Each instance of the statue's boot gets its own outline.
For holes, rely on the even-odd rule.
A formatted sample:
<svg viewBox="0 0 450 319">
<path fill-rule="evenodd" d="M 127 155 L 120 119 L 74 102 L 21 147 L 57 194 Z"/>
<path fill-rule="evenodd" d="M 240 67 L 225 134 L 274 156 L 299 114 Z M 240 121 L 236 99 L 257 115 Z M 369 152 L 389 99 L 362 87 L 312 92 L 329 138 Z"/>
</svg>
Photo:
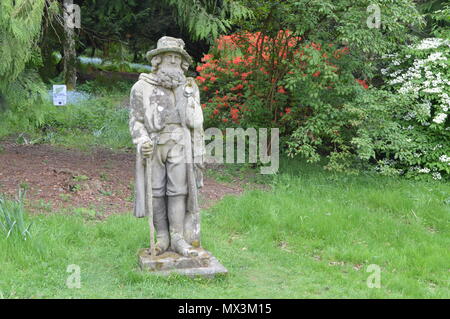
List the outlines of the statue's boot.
<svg viewBox="0 0 450 319">
<path fill-rule="evenodd" d="M 190 245 L 186 242 L 183 236 L 184 230 L 184 221 L 186 210 L 186 196 L 183 195 L 179 196 L 168 196 L 168 214 L 170 231 L 171 243 L 171 247 L 174 251 L 183 256 L 193 257 L 198 255 L 198 252 Z"/>
<path fill-rule="evenodd" d="M 169 247 L 170 243 L 169 230 L 167 214 L 166 209 L 166 202 L 164 197 L 153 197 L 153 218 L 154 224 L 156 231 L 156 236 L 157 240 L 156 245 L 156 251 L 157 255 L 164 253 Z"/>
</svg>

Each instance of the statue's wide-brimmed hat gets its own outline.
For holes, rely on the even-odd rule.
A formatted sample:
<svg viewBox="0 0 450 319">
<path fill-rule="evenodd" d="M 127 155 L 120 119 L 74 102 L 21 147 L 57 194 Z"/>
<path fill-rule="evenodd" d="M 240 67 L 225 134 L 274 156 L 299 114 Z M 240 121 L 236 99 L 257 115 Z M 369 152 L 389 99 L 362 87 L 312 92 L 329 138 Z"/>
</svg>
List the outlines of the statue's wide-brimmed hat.
<svg viewBox="0 0 450 319">
<path fill-rule="evenodd" d="M 165 36 L 158 40 L 157 44 L 157 48 L 148 52 L 147 52 L 146 56 L 149 61 L 155 56 L 163 53 L 170 52 L 174 52 L 178 53 L 183 56 L 183 57 L 189 64 L 193 63 L 192 59 L 188 53 L 184 50 L 185 44 L 183 40 L 181 39 Z"/>
</svg>

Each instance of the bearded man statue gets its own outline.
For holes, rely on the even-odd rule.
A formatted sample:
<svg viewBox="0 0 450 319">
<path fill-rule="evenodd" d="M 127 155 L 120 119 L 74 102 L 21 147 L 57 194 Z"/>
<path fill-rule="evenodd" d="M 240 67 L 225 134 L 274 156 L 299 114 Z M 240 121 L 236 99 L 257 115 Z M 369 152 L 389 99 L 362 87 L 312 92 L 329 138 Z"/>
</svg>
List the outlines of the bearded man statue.
<svg viewBox="0 0 450 319">
<path fill-rule="evenodd" d="M 200 246 L 200 221 L 198 203 L 198 190 L 203 184 L 203 158 L 205 153 L 202 108 L 200 102 L 199 90 L 193 78 L 186 77 L 185 73 L 192 62 L 191 58 L 185 50 L 183 40 L 170 37 L 162 37 L 157 44 L 157 48 L 146 53 L 152 67 L 152 72 L 148 74 L 141 74 L 138 81 L 132 88 L 130 98 L 131 109 L 129 126 L 133 141 L 137 148 L 136 167 L 136 193 L 134 213 L 135 217 L 144 217 L 148 215 L 146 208 L 146 194 L 145 171 L 146 159 L 151 158 L 151 180 L 153 212 L 153 223 L 156 230 L 156 251 L 158 255 L 170 250 L 187 257 L 196 256 L 196 248 Z"/>
</svg>

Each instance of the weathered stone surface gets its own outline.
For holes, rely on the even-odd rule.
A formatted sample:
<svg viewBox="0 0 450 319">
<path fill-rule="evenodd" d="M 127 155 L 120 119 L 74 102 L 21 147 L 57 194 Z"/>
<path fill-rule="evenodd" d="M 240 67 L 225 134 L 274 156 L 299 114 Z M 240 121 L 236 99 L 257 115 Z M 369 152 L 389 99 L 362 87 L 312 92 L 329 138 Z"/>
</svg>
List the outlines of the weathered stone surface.
<svg viewBox="0 0 450 319">
<path fill-rule="evenodd" d="M 185 50 L 183 40 L 170 37 L 162 37 L 157 44 L 157 49 L 150 51 L 148 56 L 152 65 L 152 73 L 142 73 L 130 92 L 130 130 L 133 142 L 136 146 L 136 190 L 134 216 L 139 217 L 149 216 L 151 234 L 156 230 L 157 243 L 150 234 L 151 245 L 157 252 L 166 252 L 169 248 L 181 255 L 188 256 L 192 255 L 192 249 L 201 245 L 200 234 L 200 218 L 198 202 L 198 191 L 203 185 L 203 157 L 205 152 L 202 109 L 199 89 L 194 79 L 186 76 L 191 59 Z"/>
<path fill-rule="evenodd" d="M 142 73 L 130 92 L 130 131 L 133 142 L 136 146 L 136 190 L 134 216 L 139 217 L 148 217 L 150 232 L 150 248 L 153 254 L 149 254 L 145 249 L 139 252 L 139 261 L 141 268 L 155 273 L 166 274 L 174 272 L 191 276 L 213 276 L 227 271 L 210 253 L 201 248 L 200 223 L 200 211 L 198 203 L 198 193 L 203 184 L 204 157 L 206 153 L 203 126 L 204 119 L 200 99 L 200 92 L 194 78 L 186 77 L 186 73 L 192 60 L 185 50 L 183 40 L 165 36 L 158 40 L 156 49 L 148 52 L 147 56 L 152 66 L 152 73 Z"/>
<path fill-rule="evenodd" d="M 190 257 L 182 256 L 172 251 L 167 251 L 159 256 L 151 256 L 148 249 L 141 249 L 139 252 L 139 264 L 142 270 L 145 270 L 157 274 L 164 275 L 168 275 L 172 273 L 176 273 L 193 277 L 197 276 L 208 277 L 213 277 L 219 274 L 226 274 L 228 271 L 211 253 L 201 248 L 194 249 L 198 252 L 198 256 L 194 257 Z"/>
</svg>

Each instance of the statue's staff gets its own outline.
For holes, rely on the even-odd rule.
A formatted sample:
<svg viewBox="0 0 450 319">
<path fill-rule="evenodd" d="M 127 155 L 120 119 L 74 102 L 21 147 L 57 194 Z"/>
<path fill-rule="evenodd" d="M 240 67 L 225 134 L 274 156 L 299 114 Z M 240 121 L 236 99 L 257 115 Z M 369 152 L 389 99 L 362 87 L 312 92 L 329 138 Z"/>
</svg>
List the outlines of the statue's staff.
<svg viewBox="0 0 450 319">
<path fill-rule="evenodd" d="M 152 256 L 156 256 L 156 247 L 155 238 L 154 233 L 155 235 L 155 229 L 153 219 L 152 190 L 152 173 L 151 169 L 152 165 L 152 155 L 146 158 L 146 172 L 145 170 L 146 178 L 146 188 L 147 210 L 149 218 L 150 234 L 150 252 Z"/>
</svg>

